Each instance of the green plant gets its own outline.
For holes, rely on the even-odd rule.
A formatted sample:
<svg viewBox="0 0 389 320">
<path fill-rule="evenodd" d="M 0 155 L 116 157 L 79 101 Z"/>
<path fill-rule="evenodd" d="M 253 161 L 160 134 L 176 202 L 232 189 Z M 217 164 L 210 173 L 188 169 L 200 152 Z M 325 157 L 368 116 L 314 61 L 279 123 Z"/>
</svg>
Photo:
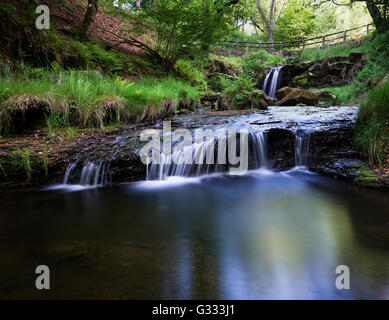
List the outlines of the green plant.
<svg viewBox="0 0 389 320">
<path fill-rule="evenodd" d="M 229 107 L 231 109 L 246 109 L 251 107 L 250 98 L 252 95 L 255 85 L 251 78 L 246 76 L 239 76 L 236 80 L 230 81 L 227 87 L 224 92 L 224 94 L 230 102 Z"/>
<path fill-rule="evenodd" d="M 31 182 L 31 175 L 32 171 L 31 167 L 30 150 L 26 148 L 20 149 L 22 148 L 16 148 L 13 152 L 13 156 L 18 159 L 19 159 L 20 166 L 24 169 L 26 177 L 26 184 L 30 184 Z"/>
<path fill-rule="evenodd" d="M 243 69 L 245 74 L 249 76 L 253 77 L 257 74 L 262 74 L 266 68 L 282 64 L 284 64 L 286 60 L 281 56 L 268 54 L 265 50 L 261 50 L 254 53 L 243 56 Z"/>
<path fill-rule="evenodd" d="M 48 154 L 49 155 L 48 149 L 44 144 L 42 147 L 42 164 L 43 170 L 45 174 L 45 179 L 47 179 L 48 175 L 48 170 L 49 158 Z"/>
<path fill-rule="evenodd" d="M 361 105 L 356 124 L 356 143 L 358 147 L 368 159 L 371 164 L 376 164 L 381 166 L 387 154 L 387 149 L 389 142 L 389 83 L 386 83 L 384 86 L 372 89 L 369 93 L 366 101 Z"/>
<path fill-rule="evenodd" d="M 177 70 L 183 75 L 183 77 L 193 85 L 197 87 L 202 90 L 206 90 L 207 88 L 207 83 L 204 75 L 203 66 L 201 66 L 202 68 L 197 68 L 194 63 L 195 62 L 181 59 L 177 61 L 176 66 Z"/>
</svg>

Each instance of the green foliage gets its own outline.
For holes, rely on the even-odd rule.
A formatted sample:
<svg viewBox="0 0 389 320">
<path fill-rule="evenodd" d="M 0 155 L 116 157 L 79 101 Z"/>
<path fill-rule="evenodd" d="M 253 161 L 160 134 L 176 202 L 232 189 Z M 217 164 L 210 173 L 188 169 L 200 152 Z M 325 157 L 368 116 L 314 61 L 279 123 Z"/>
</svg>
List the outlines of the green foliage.
<svg viewBox="0 0 389 320">
<path fill-rule="evenodd" d="M 351 52 L 360 51 L 367 51 L 369 47 L 367 42 L 363 41 L 362 46 L 356 46 L 353 42 L 349 42 L 331 46 L 327 46 L 323 48 L 319 47 L 320 48 L 308 48 L 301 52 L 299 59 L 301 62 L 312 61 L 328 57 L 341 56 L 348 56 Z"/>
<path fill-rule="evenodd" d="M 41 70 L 36 73 L 13 76 L 9 75 L 0 79 L 0 132 L 4 132 L 11 127 L 12 123 L 9 111 L 13 108 L 27 108 L 23 101 L 28 97 L 32 101 L 43 101 L 50 109 L 50 114 L 47 119 L 46 124 L 50 131 L 54 132 L 59 129 L 69 126 L 103 128 L 104 125 L 116 123 L 124 123 L 138 120 L 140 116 L 148 107 L 153 107 L 159 111 L 165 100 L 170 99 L 177 105 L 183 92 L 190 99 L 199 100 L 199 90 L 173 77 L 166 77 L 160 80 L 149 78 L 141 78 L 137 81 L 122 80 L 118 77 L 105 76 L 96 71 L 80 71 L 72 70 L 66 71 L 62 70 L 57 73 Z"/>
<path fill-rule="evenodd" d="M 317 28 L 315 12 L 314 8 L 310 5 L 310 1 L 304 0 L 290 0 L 283 11 L 281 17 L 277 21 L 277 27 L 276 32 L 274 36 L 275 40 L 281 41 L 296 40 L 307 38 L 313 34 Z"/>
<path fill-rule="evenodd" d="M 249 76 L 253 77 L 258 74 L 262 74 L 267 67 L 279 65 L 285 63 L 285 59 L 281 56 L 277 55 L 272 55 L 268 54 L 264 49 L 259 51 L 248 55 L 243 56 L 243 69 L 245 74 Z"/>
<path fill-rule="evenodd" d="M 356 144 L 368 159 L 370 163 L 382 165 L 386 155 L 386 150 L 389 143 L 389 83 L 386 83 L 384 86 L 372 89 L 369 93 L 366 101 L 361 105 L 357 119 L 356 130 Z"/>
<path fill-rule="evenodd" d="M 178 60 L 191 56 L 201 56 L 208 49 L 210 45 L 226 37 L 226 33 L 234 27 L 235 5 L 229 5 L 229 0 L 222 0 L 218 1 L 210 0 L 157 0 L 152 6 L 148 6 L 140 10 L 133 9 L 133 14 L 128 16 L 131 18 L 129 31 L 135 35 L 154 34 L 155 45 L 150 46 L 145 43 L 141 44 L 144 50 L 161 61 L 167 69 L 171 69 Z"/>
<path fill-rule="evenodd" d="M 22 148 L 16 148 L 12 153 L 12 155 L 17 163 L 24 169 L 26 177 L 26 182 L 27 184 L 31 183 L 31 177 L 32 171 L 31 167 L 30 150 L 26 148 L 20 149 Z"/>
<path fill-rule="evenodd" d="M 220 73 L 214 73 L 210 79 L 209 78 L 208 83 L 211 89 L 217 92 L 222 92 L 226 90 L 229 85 L 230 87 L 231 82 L 233 79 L 233 77 L 231 76 Z"/>
<path fill-rule="evenodd" d="M 228 85 L 224 91 L 224 94 L 230 103 L 229 108 L 234 110 L 238 109 L 247 109 L 248 101 L 252 95 L 255 87 L 255 84 L 251 78 L 246 76 L 241 75 L 236 79 L 228 81 Z"/>
<path fill-rule="evenodd" d="M 207 83 L 205 79 L 204 72 L 204 67 L 201 63 L 200 66 L 196 65 L 196 62 L 192 60 L 185 60 L 181 59 L 177 61 L 176 68 L 185 79 L 195 86 L 202 90 L 206 90 L 207 86 Z"/>
<path fill-rule="evenodd" d="M 337 98 L 333 101 L 331 101 L 331 104 L 336 105 L 357 104 L 360 102 L 360 99 L 354 95 L 354 89 L 352 84 L 346 86 L 340 87 L 335 87 L 323 88 L 318 91 L 327 91 L 333 93 Z"/>
<path fill-rule="evenodd" d="M 45 176 L 45 179 L 47 179 L 48 175 L 49 156 L 49 153 L 47 148 L 44 144 L 42 147 L 42 168 L 44 172 Z"/>
<path fill-rule="evenodd" d="M 375 85 L 382 79 L 384 75 L 389 73 L 389 31 L 382 34 L 376 34 L 373 40 L 367 45 L 368 53 L 368 62 L 362 71 L 359 73 L 354 81 L 355 93 L 356 95 L 360 95 L 367 91 L 366 89 Z"/>
</svg>

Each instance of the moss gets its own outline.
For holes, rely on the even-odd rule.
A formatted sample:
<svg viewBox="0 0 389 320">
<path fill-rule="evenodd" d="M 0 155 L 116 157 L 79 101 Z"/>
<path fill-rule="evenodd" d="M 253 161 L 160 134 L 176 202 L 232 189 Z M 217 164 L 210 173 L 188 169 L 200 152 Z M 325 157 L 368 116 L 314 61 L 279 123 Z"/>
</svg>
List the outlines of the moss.
<svg viewBox="0 0 389 320">
<path fill-rule="evenodd" d="M 377 187 L 381 186 L 382 184 L 378 176 L 373 173 L 366 164 L 360 163 L 362 164 L 355 165 L 350 167 L 350 172 L 354 175 L 356 176 L 354 181 L 358 184 L 362 186 Z"/>
<path fill-rule="evenodd" d="M 303 87 L 307 87 L 311 85 L 311 83 L 309 79 L 311 75 L 310 73 L 306 72 L 302 74 L 294 77 L 292 80 L 294 86 Z"/>
</svg>

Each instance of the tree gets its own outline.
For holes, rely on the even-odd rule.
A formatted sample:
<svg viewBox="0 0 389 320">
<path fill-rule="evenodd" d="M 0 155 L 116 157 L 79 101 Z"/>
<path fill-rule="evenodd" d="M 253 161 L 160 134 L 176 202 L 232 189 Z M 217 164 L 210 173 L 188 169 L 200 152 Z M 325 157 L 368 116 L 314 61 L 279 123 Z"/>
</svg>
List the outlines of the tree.
<svg viewBox="0 0 389 320">
<path fill-rule="evenodd" d="M 261 17 L 268 34 L 269 40 L 272 44 L 274 41 L 274 37 L 275 25 L 278 19 L 279 19 L 284 8 L 287 0 L 279 0 L 279 6 L 277 9 L 277 0 L 269 0 L 268 2 L 262 1 L 261 5 L 259 0 L 256 0 L 255 4 L 259 13 Z M 274 46 L 275 45 L 271 44 L 271 51 L 274 51 Z"/>
<path fill-rule="evenodd" d="M 306 0 L 289 0 L 285 8 L 281 17 L 277 21 L 276 25 L 277 27 L 274 36 L 275 39 L 279 41 L 286 41 L 303 39 L 308 37 L 315 33 L 317 26 L 316 21 L 316 17 L 314 9 L 310 4 L 310 1 Z"/>
<path fill-rule="evenodd" d="M 99 0 L 88 0 L 87 8 L 85 16 L 82 24 L 80 30 L 80 35 L 82 39 L 87 39 L 91 29 L 93 27 L 95 20 L 96 15 L 98 11 L 99 5 Z"/>
<path fill-rule="evenodd" d="M 148 6 L 143 8 L 134 8 L 128 16 L 130 27 L 126 30 L 126 37 L 131 34 L 139 36 L 149 35 L 150 44 L 143 43 L 142 45 L 146 52 L 150 53 L 153 57 L 158 59 L 167 69 L 172 69 L 178 59 L 183 57 L 194 56 L 208 50 L 210 44 L 214 43 L 223 39 L 234 26 L 236 15 L 236 6 L 240 0 L 159 0 L 153 2 L 152 6 Z"/>
<path fill-rule="evenodd" d="M 383 33 L 389 30 L 389 0 L 345 0 L 343 3 L 342 0 L 325 0 L 321 3 L 332 1 L 331 2 L 337 5 L 343 5 L 348 6 L 353 4 L 357 2 L 365 2 L 370 15 L 371 15 L 374 24 L 376 28 L 379 33 Z"/>
</svg>

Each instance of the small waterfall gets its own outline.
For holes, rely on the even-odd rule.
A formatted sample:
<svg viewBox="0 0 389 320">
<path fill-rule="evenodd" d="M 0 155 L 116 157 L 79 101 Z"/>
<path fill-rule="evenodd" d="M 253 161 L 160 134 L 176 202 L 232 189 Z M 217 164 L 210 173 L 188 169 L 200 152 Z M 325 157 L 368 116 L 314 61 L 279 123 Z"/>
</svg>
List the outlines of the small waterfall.
<svg viewBox="0 0 389 320">
<path fill-rule="evenodd" d="M 147 166 L 146 175 L 146 180 L 163 180 L 170 176 L 199 176 L 207 174 L 227 171 L 232 167 L 228 162 L 228 156 L 231 150 L 228 150 L 228 138 L 224 138 L 216 141 L 206 141 L 199 143 L 194 143 L 191 145 L 176 149 L 173 147 L 172 155 L 160 154 L 159 164 L 152 163 Z M 251 169 L 258 168 L 265 168 L 267 165 L 267 159 L 266 155 L 267 149 L 267 144 L 266 135 L 262 132 L 249 132 L 247 136 L 248 150 L 248 165 Z M 240 147 L 238 142 L 237 149 Z"/>
<path fill-rule="evenodd" d="M 306 167 L 308 164 L 309 156 L 309 152 L 310 136 L 311 136 L 310 132 L 307 132 L 299 130 L 296 132 L 295 139 L 295 166 L 298 167 Z"/>
<path fill-rule="evenodd" d="M 100 163 L 96 164 L 88 160 L 83 167 L 81 171 L 81 177 L 80 175 L 79 185 L 86 186 L 94 186 L 103 185 L 106 183 L 108 168 L 109 170 L 109 163 L 105 161 Z M 74 170 L 77 164 L 70 164 L 67 169 L 64 177 L 63 184 L 65 185 L 69 184 L 69 179 L 73 170 Z"/>
<path fill-rule="evenodd" d="M 67 169 L 64 177 L 63 182 L 64 185 L 68 184 L 69 177 L 74 168 L 75 168 L 76 164 L 72 163 L 74 164 L 69 165 Z"/>
<path fill-rule="evenodd" d="M 262 89 L 266 94 L 272 98 L 275 98 L 275 95 L 276 91 L 280 88 L 282 79 L 282 70 L 283 66 L 279 66 L 277 67 L 272 67 L 268 73 L 265 78 L 264 84 Z"/>
</svg>

